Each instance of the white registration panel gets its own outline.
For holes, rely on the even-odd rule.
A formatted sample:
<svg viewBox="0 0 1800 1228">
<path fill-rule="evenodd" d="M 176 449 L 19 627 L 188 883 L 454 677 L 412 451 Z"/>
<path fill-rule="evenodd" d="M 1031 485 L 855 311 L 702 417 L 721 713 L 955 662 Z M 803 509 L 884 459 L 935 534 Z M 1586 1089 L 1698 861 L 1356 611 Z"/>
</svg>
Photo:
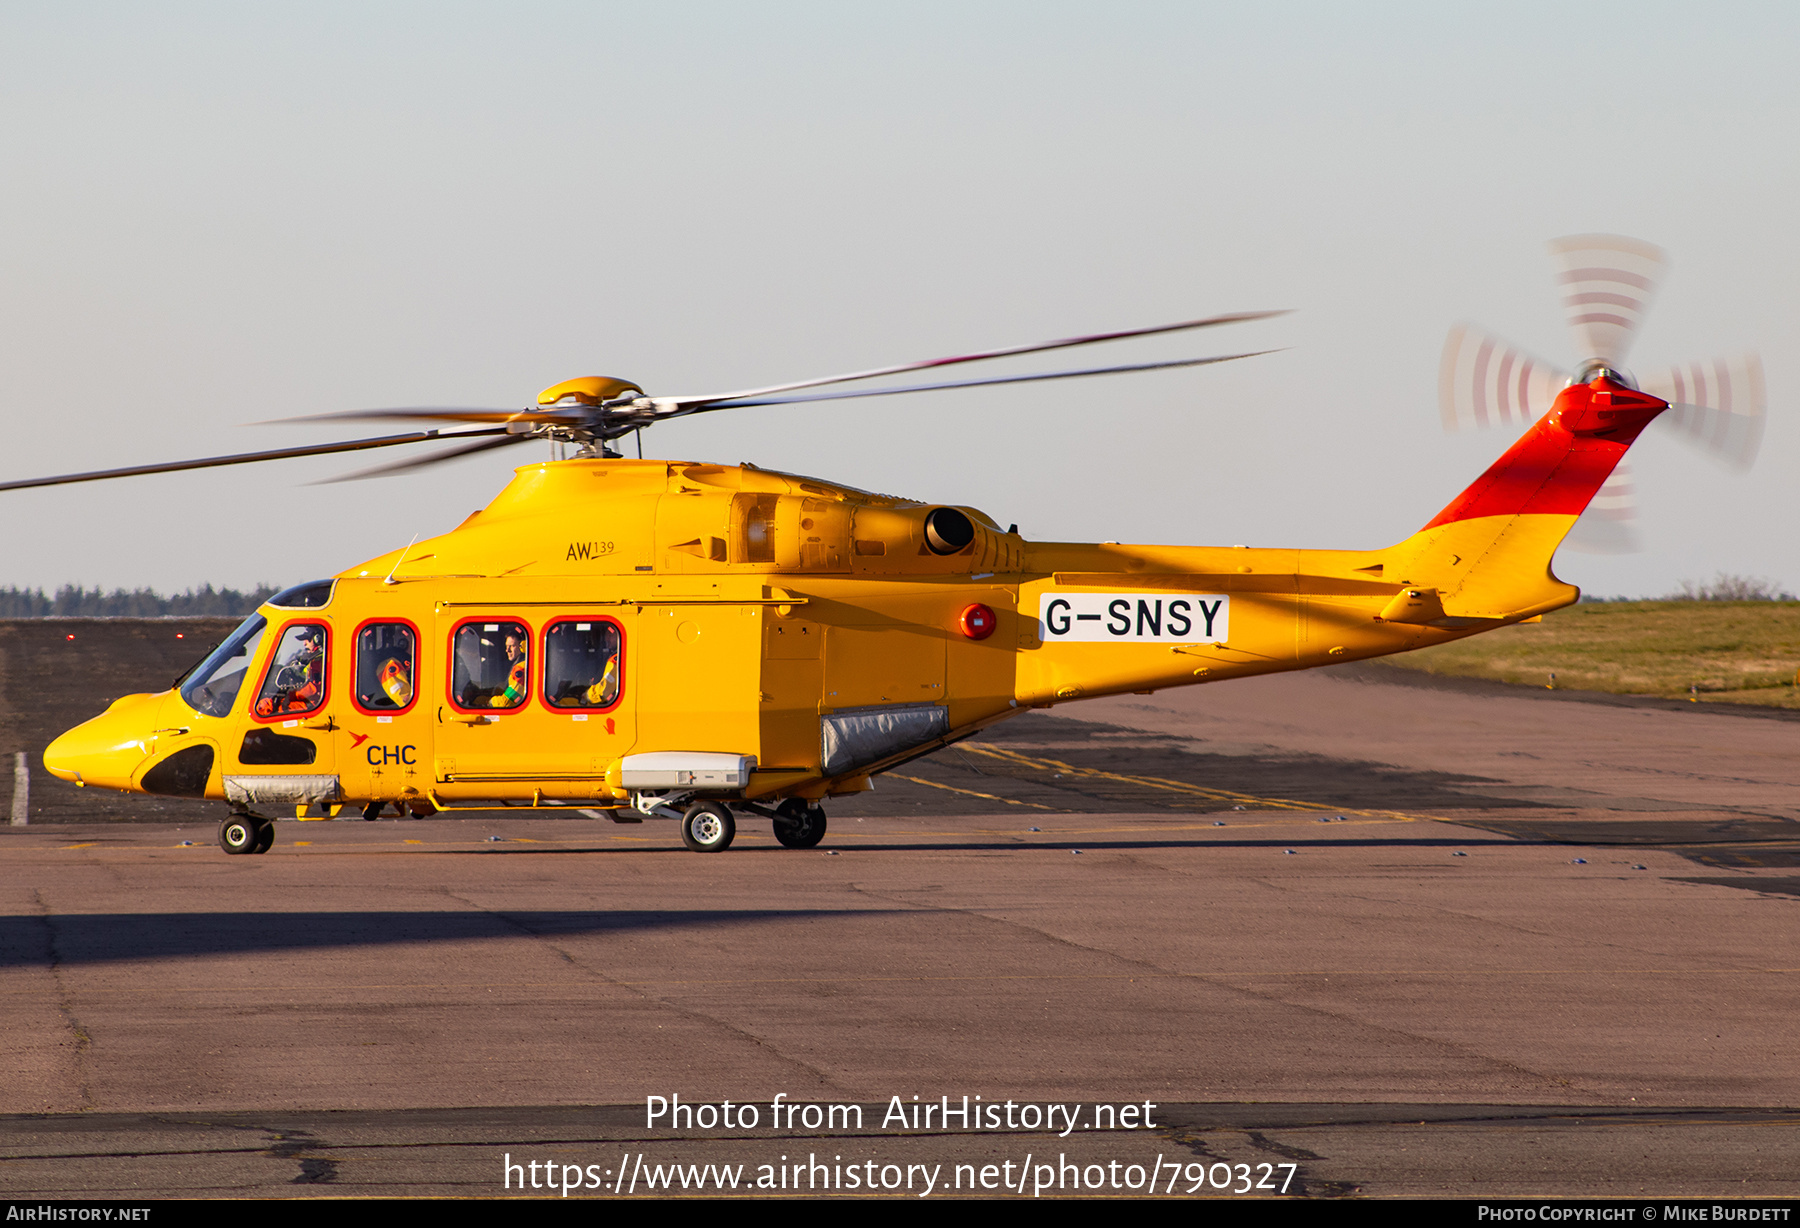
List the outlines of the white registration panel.
<svg viewBox="0 0 1800 1228">
<path fill-rule="evenodd" d="M 1048 592 L 1041 595 L 1039 606 L 1039 634 L 1042 642 L 1149 642 L 1188 643 L 1225 641 L 1228 637 L 1229 597 L 1222 594 L 1163 593 Z"/>
</svg>

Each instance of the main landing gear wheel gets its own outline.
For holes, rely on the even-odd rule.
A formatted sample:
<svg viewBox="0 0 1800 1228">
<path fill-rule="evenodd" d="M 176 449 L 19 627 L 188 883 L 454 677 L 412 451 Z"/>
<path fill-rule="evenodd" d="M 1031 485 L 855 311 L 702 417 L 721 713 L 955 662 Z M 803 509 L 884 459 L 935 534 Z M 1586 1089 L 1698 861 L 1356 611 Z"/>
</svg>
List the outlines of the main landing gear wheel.
<svg viewBox="0 0 1800 1228">
<path fill-rule="evenodd" d="M 777 807 L 774 823 L 774 833 L 779 843 L 788 848 L 813 848 L 821 842 L 826 832 L 826 815 L 822 808 L 797 798 L 790 798 Z"/>
<path fill-rule="evenodd" d="M 694 804 L 686 811 L 682 821 L 682 836 L 684 844 L 693 852 L 719 852 L 729 847 L 735 837 L 735 821 L 729 809 L 721 803 L 708 801 Z"/>
<path fill-rule="evenodd" d="M 221 822 L 218 835 L 219 846 L 228 854 L 240 855 L 264 852 L 273 839 L 273 823 L 248 814 L 233 814 Z M 265 834 L 268 844 L 264 844 Z"/>
</svg>

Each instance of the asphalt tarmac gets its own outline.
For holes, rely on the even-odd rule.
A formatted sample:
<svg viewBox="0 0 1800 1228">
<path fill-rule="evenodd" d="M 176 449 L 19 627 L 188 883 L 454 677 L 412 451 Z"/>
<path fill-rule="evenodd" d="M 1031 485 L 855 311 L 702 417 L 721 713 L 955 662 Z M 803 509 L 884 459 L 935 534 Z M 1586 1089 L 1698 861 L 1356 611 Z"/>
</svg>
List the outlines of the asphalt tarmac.
<svg viewBox="0 0 1800 1228">
<path fill-rule="evenodd" d="M 1363 667 L 1076 704 L 1024 717 L 882 778 L 876 792 L 836 803 L 819 849 L 786 851 L 750 821 L 726 854 L 689 854 L 670 824 L 625 825 L 588 817 L 283 822 L 270 855 L 228 858 L 214 844 L 216 813 L 41 815 L 0 837 L 0 1197 L 523 1195 L 627 1195 L 742 1193 L 1016 1196 L 1519 1196 L 1791 1197 L 1800 1192 L 1800 954 L 1800 725 L 1697 706 L 1614 704 L 1558 693 L 1411 685 L 1410 676 Z M 9 686 L 0 723 L 25 719 Z"/>
</svg>

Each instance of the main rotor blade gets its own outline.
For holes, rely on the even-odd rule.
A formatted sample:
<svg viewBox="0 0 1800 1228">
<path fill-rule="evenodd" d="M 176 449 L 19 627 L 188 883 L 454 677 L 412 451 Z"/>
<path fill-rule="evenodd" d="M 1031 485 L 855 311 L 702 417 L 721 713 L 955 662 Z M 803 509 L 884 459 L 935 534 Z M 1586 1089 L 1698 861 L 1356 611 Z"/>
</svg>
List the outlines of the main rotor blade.
<svg viewBox="0 0 1800 1228">
<path fill-rule="evenodd" d="M 1003 357 L 1263 319 L 1288 313 L 1284 310 L 1229 314 L 1145 328 L 1087 335 L 904 364 L 727 393 L 679 397 L 657 397 L 654 418 L 621 429 L 636 429 L 652 420 L 684 416 L 702 407 L 784 403 L 763 398 L 796 390 Z M 481 407 L 423 407 L 416 406 L 338 412 L 279 419 L 282 423 L 297 422 L 390 420 L 474 423 L 588 426 L 596 415 L 575 407 L 531 408 L 516 410 Z M 1093 374 L 1152 369 L 1153 364 L 1095 370 Z M 946 383 L 929 388 L 955 388 L 966 384 Z M 883 395 L 902 390 L 892 389 L 871 395 Z M 1025 378 L 1058 378 L 1054 375 Z"/>
<path fill-rule="evenodd" d="M 1146 336 L 1264 319 L 1288 313 L 1283 310 L 1223 315 L 1145 328 L 1073 337 L 1042 343 L 1009 347 L 962 355 L 927 360 L 728 393 L 656 399 L 664 403 L 683 406 L 728 401 L 747 403 L 747 398 L 761 398 L 779 393 L 836 383 L 847 382 L 996 358 L 1092 344 L 1114 340 Z M 757 400 L 756 405 L 776 402 Z M 1117 368 L 1124 371 L 1141 368 Z"/>
<path fill-rule="evenodd" d="M 1581 235 L 1555 240 L 1548 245 L 1560 268 L 1558 279 L 1563 288 L 1565 310 L 1574 335 L 1579 360 L 1598 360 L 1615 369 L 1622 364 L 1665 266 L 1664 252 L 1649 243 L 1616 235 Z"/>
<path fill-rule="evenodd" d="M 389 476 L 431 466 L 436 464 L 534 439 L 534 435 L 505 433 L 498 438 L 485 439 L 473 444 L 387 465 L 378 466 L 309 483 L 314 486 L 381 476 Z"/>
<path fill-rule="evenodd" d="M 445 441 L 477 435 L 505 434 L 505 428 L 494 428 L 446 435 L 434 430 L 328 444 L 313 445 L 150 465 L 138 466 L 0 483 L 1 491 L 206 468 L 353 451 L 423 442 Z"/>
<path fill-rule="evenodd" d="M 1207 365 L 1275 352 L 1271 350 L 1202 358 L 969 380 L 865 390 L 854 390 L 781 397 L 760 397 L 708 403 L 685 411 L 692 413 L 743 407 L 870 397 L 981 386 L 999 385 Z"/>
<path fill-rule="evenodd" d="M 509 409 L 464 407 L 397 407 L 392 408 L 346 411 L 269 420 L 255 425 L 332 421 L 410 420 L 500 424 L 513 422 L 563 424 L 579 419 L 580 415 L 568 409 Z"/>
</svg>

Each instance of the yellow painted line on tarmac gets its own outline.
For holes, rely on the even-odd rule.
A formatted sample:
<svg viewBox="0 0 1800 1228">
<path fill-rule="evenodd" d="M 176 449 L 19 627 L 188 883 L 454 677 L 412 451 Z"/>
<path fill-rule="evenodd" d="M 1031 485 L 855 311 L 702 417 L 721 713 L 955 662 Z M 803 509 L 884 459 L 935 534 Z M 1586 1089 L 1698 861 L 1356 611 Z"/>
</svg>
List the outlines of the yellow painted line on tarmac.
<svg viewBox="0 0 1800 1228">
<path fill-rule="evenodd" d="M 1044 771 L 1053 771 L 1078 777 L 1102 779 L 1214 801 L 1224 801 L 1266 809 L 1298 810 L 1312 812 L 1323 811 L 1385 817 L 1398 821 L 1413 822 L 1425 817 L 1384 810 L 1355 809 L 1289 799 L 1264 797 L 1227 790 L 1211 789 L 1168 779 L 1120 774 L 1097 769 L 1082 768 L 1057 760 L 1039 759 L 991 744 L 967 742 L 957 748 L 1005 762 Z"/>
<path fill-rule="evenodd" d="M 1055 808 L 995 795 L 956 787 L 920 778 L 891 773 L 898 779 L 964 795 L 1021 806 L 1050 811 Z"/>
<path fill-rule="evenodd" d="M 295 841 L 291 843 L 290 847 L 309 847 L 314 842 L 310 841 Z"/>
<path fill-rule="evenodd" d="M 87 843 L 80 843 L 66 846 L 62 846 L 61 851 L 89 848 L 97 846 L 98 842 L 91 842 Z"/>
<path fill-rule="evenodd" d="M 423 840 L 413 839 L 406 839 L 401 842 L 405 845 L 421 845 L 425 843 Z"/>
<path fill-rule="evenodd" d="M 964 743 L 960 748 L 1001 761 L 1044 771 L 1054 771 L 1073 776 L 1108 780 L 1215 801 L 1228 801 L 1241 804 L 1256 804 L 1263 808 L 1309 810 L 1337 809 L 1326 805 L 1279 798 L 1267 798 L 1226 790 L 1213 789 L 1160 778 L 1133 776 L 1096 769 L 1080 768 L 1062 761 L 1035 758 L 1004 748 L 984 743 Z"/>
</svg>

